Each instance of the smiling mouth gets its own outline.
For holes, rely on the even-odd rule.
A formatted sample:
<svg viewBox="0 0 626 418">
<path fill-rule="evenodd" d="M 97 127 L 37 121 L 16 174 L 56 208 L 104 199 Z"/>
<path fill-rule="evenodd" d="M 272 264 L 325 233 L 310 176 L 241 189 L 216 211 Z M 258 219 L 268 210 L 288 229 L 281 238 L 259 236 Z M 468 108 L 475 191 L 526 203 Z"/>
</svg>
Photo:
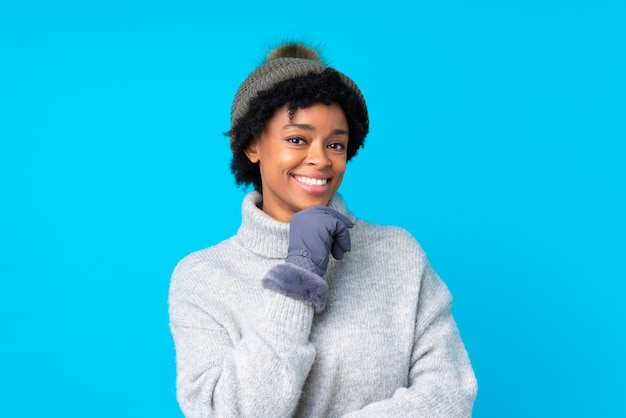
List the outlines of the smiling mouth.
<svg viewBox="0 0 626 418">
<path fill-rule="evenodd" d="M 329 179 L 318 179 L 300 176 L 294 176 L 295 179 L 299 182 L 307 185 L 316 186 L 323 186 L 327 184 Z"/>
</svg>

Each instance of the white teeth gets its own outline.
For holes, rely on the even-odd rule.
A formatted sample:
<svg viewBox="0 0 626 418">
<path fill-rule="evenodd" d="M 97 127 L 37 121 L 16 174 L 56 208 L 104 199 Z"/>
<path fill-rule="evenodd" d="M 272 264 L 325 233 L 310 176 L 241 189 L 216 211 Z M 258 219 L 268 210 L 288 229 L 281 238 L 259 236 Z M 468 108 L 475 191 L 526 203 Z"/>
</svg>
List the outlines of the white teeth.
<svg viewBox="0 0 626 418">
<path fill-rule="evenodd" d="M 305 177 L 296 176 L 295 178 L 300 182 L 309 185 L 318 186 L 322 186 L 328 183 L 328 179 L 316 179 Z"/>
</svg>

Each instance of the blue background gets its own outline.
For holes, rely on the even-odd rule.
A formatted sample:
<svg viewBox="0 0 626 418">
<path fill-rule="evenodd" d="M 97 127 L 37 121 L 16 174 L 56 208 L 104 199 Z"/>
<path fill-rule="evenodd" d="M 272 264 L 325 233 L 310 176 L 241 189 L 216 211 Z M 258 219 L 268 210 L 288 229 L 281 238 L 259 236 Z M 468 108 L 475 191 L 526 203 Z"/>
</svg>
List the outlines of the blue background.
<svg viewBox="0 0 626 418">
<path fill-rule="evenodd" d="M 341 191 L 354 212 L 367 220 L 406 227 L 416 236 L 455 296 L 455 314 L 480 383 L 475 417 L 626 416 L 625 308 L 626 214 L 626 4 L 622 1 L 421 1 L 378 4 L 356 1 L 279 2 L 7 1 L 0 3 L 0 415 L 15 417 L 181 416 L 175 398 L 174 346 L 168 330 L 167 299 L 169 276 L 177 261 L 189 252 L 217 243 L 237 231 L 243 190 L 236 188 L 230 174 L 228 140 L 220 134 L 229 128 L 229 108 L 237 86 L 278 40 L 296 36 L 320 46 L 330 63 L 355 79 L 367 98 L 372 122 L 366 147 L 349 166 Z"/>
</svg>

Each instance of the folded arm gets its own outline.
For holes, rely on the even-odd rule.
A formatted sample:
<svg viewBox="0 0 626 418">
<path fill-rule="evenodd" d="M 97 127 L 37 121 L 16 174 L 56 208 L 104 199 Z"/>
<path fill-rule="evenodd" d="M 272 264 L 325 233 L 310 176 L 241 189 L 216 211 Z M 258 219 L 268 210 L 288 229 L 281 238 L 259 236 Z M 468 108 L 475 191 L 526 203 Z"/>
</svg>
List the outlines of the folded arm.
<svg viewBox="0 0 626 418">
<path fill-rule="evenodd" d="M 315 347 L 308 341 L 314 312 L 311 305 L 269 290 L 263 290 L 263 303 L 253 322 L 248 323 L 240 330 L 233 324 L 226 307 L 196 299 L 197 295 L 188 289 L 178 287 L 174 278 L 170 296 L 170 324 L 176 347 L 177 377 L 177 396 L 182 410 L 187 417 L 226 416 L 289 416 L 293 414 L 300 396 L 302 387 L 315 358 Z"/>
<path fill-rule="evenodd" d="M 370 404 L 358 411 L 346 414 L 345 417 L 426 416 L 431 417 L 470 417 L 477 390 L 476 380 L 467 354 L 451 311 L 452 298 L 446 286 L 439 278 L 425 260 L 425 267 L 421 282 L 418 309 L 408 386 L 397 390 L 391 398 Z"/>
</svg>

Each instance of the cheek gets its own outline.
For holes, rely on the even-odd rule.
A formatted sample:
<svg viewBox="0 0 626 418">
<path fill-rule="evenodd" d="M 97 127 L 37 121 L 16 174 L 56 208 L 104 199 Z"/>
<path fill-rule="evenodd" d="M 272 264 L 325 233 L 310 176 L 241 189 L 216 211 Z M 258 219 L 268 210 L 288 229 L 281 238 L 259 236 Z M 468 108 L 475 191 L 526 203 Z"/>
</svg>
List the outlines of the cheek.
<svg viewBox="0 0 626 418">
<path fill-rule="evenodd" d="M 345 171 L 347 166 L 347 162 L 345 156 L 338 156 L 333 162 L 333 166 L 334 170 L 338 175 L 342 175 Z"/>
<path fill-rule="evenodd" d="M 274 147 L 270 149 L 265 149 L 261 161 L 262 172 L 265 171 L 265 175 L 276 176 L 280 173 L 291 168 L 295 160 L 294 156 L 289 152 L 278 147 Z"/>
<path fill-rule="evenodd" d="M 291 170 L 298 166 L 302 163 L 303 157 L 303 153 L 294 152 L 290 150 L 280 150 L 273 155 L 273 160 L 277 167 L 280 167 L 280 171 Z"/>
</svg>

